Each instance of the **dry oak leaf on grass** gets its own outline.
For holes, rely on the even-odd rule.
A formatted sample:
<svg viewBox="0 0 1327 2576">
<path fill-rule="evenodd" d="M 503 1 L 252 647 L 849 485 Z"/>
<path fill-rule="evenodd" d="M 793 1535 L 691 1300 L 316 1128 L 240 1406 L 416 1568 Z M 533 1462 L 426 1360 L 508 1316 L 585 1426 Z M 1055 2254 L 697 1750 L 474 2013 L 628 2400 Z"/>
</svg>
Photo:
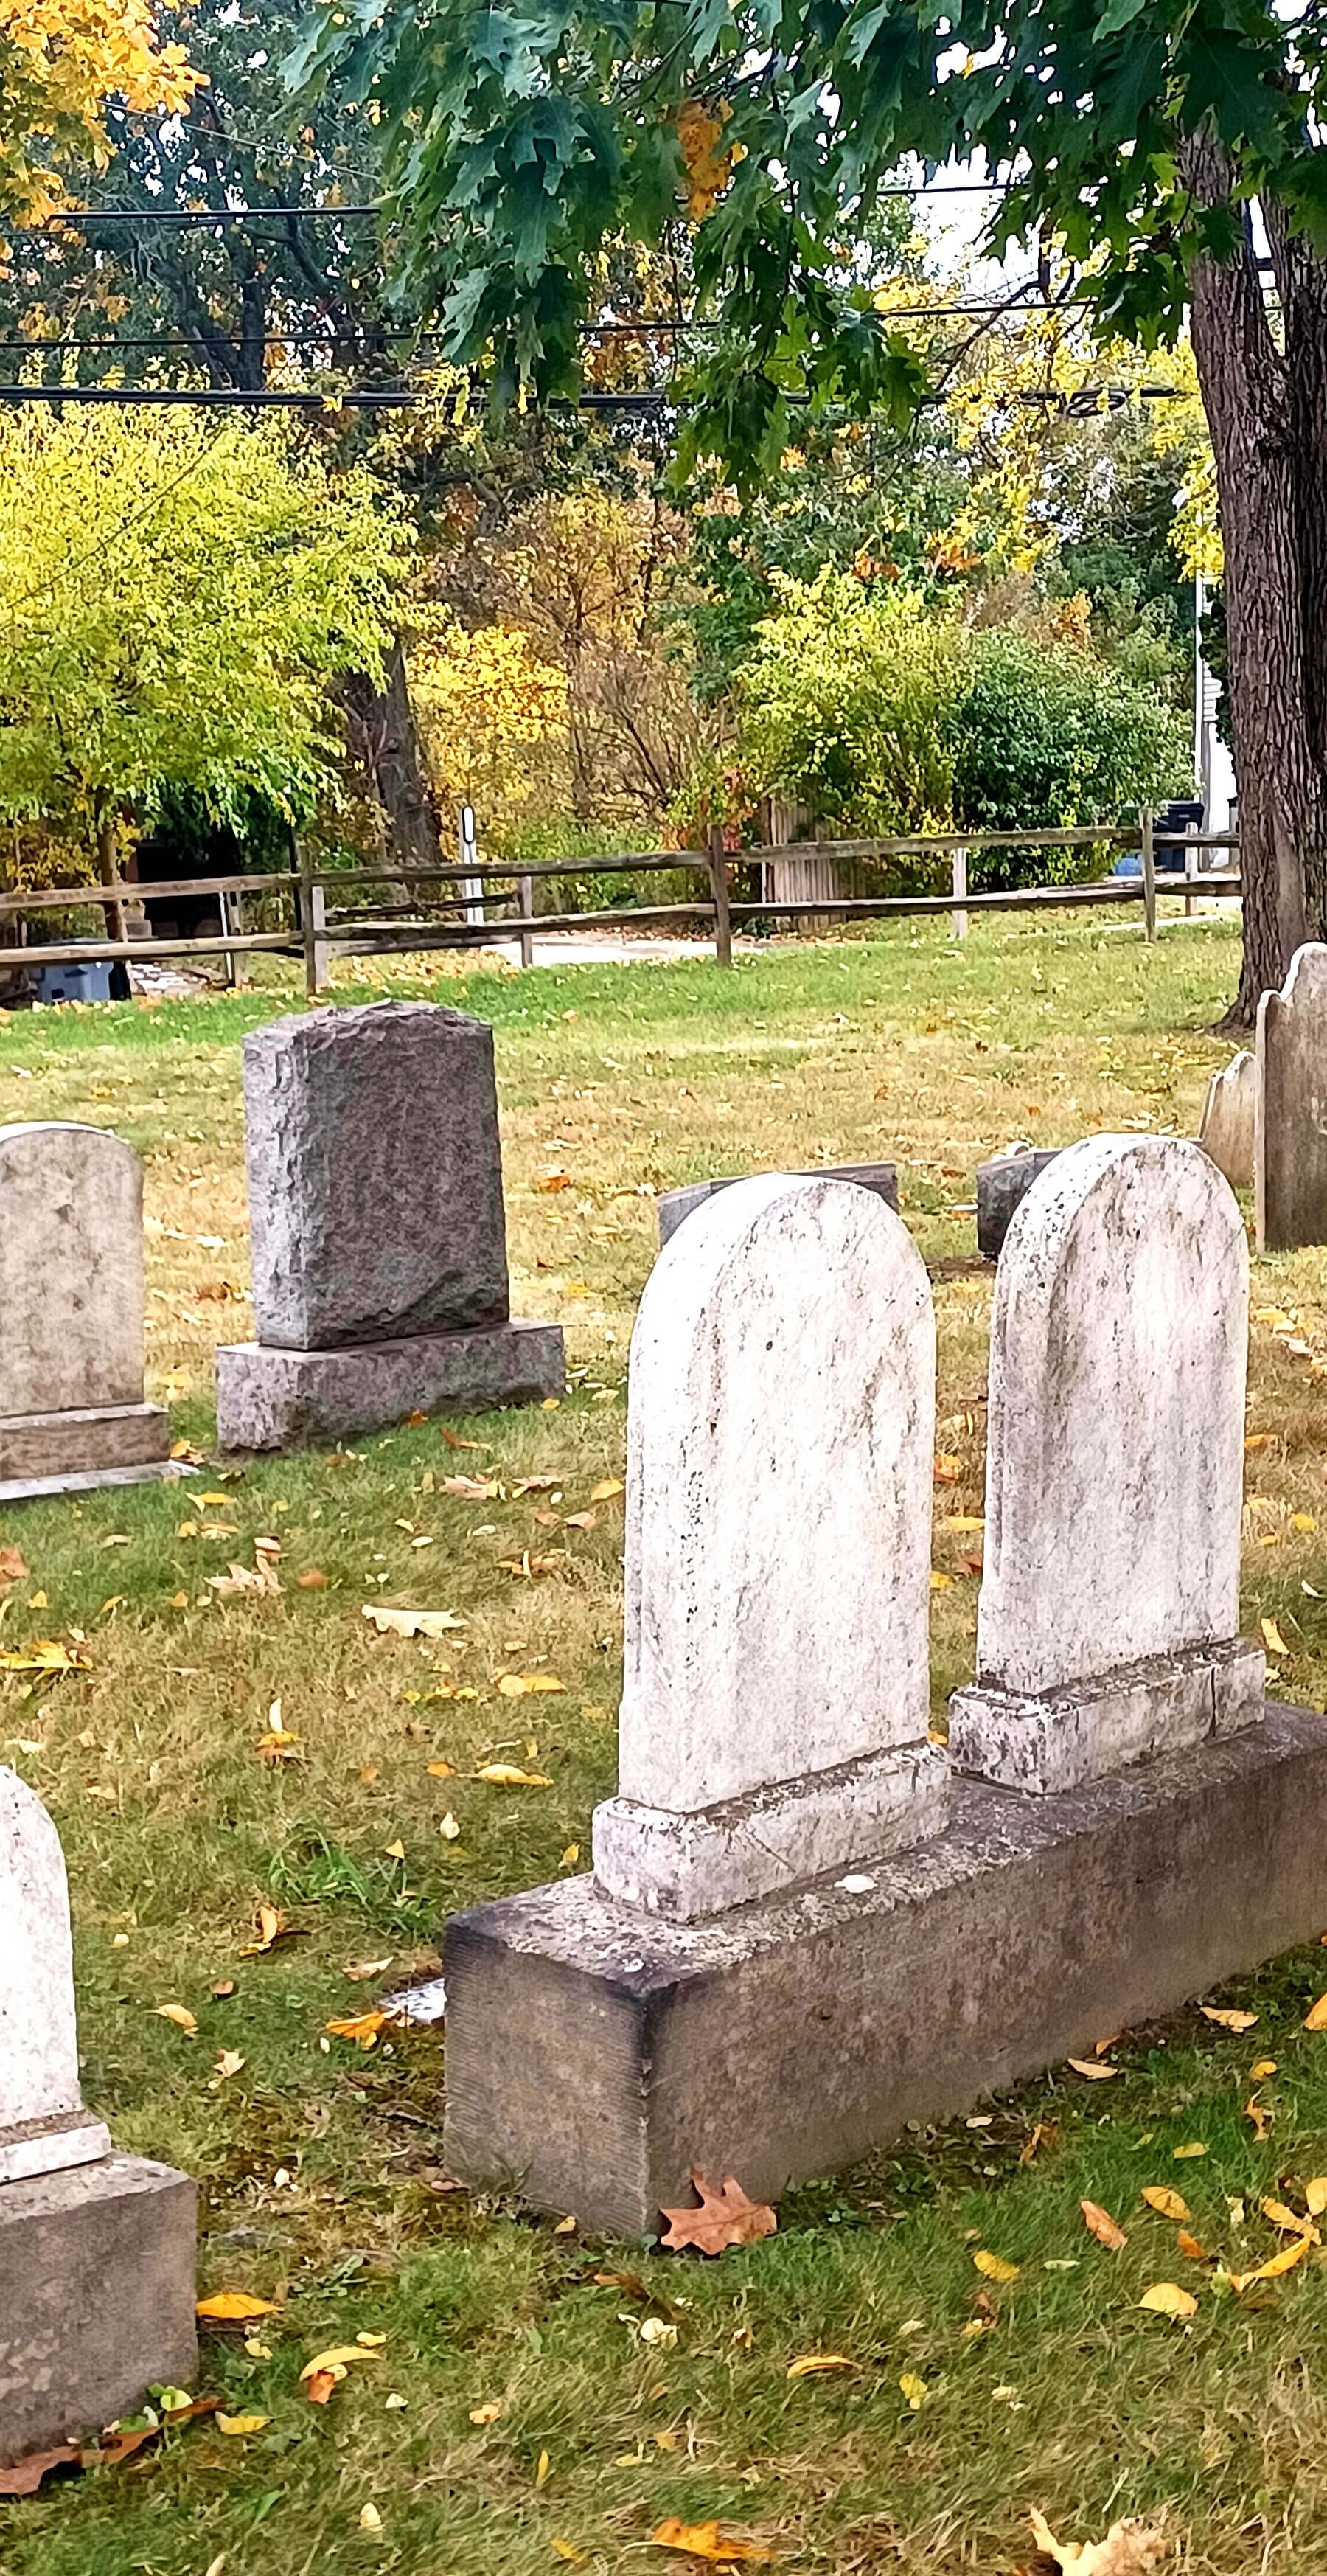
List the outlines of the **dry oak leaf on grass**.
<svg viewBox="0 0 1327 2576">
<path fill-rule="evenodd" d="M 653 2546 L 683 2553 L 722 2568 L 743 2564 L 771 2564 L 775 2554 L 768 2545 L 744 2539 L 724 2530 L 718 2522 L 684 2523 L 678 2516 L 669 2516 L 657 2526 L 651 2537 Z"/>
<path fill-rule="evenodd" d="M 778 2231 L 774 2208 L 751 2200 L 734 2177 L 728 2176 L 717 2191 L 694 2169 L 689 2177 L 701 2203 L 698 2208 L 663 2209 L 662 2215 L 670 2222 L 667 2233 L 660 2240 L 663 2249 L 678 2251 L 691 2247 L 708 2256 L 716 2256 L 728 2248 L 748 2245 Z"/>
<path fill-rule="evenodd" d="M 1105 2208 L 1085 2197 L 1079 2203 L 1088 2232 L 1108 2250 L 1119 2251 L 1127 2244 L 1127 2233 Z"/>
<path fill-rule="evenodd" d="M 362 1604 L 361 1613 L 380 1633 L 406 1637 L 437 1637 L 464 1627 L 465 1623 L 457 1614 L 447 1610 L 399 1609 L 376 1603 Z"/>
<path fill-rule="evenodd" d="M 1113 2524 L 1102 2542 L 1082 2544 L 1058 2541 L 1036 2507 L 1029 2514 L 1038 2554 L 1050 2559 L 1063 2576 L 1145 2576 L 1161 2565 L 1168 2552 L 1161 2531 L 1135 2517 Z"/>
</svg>

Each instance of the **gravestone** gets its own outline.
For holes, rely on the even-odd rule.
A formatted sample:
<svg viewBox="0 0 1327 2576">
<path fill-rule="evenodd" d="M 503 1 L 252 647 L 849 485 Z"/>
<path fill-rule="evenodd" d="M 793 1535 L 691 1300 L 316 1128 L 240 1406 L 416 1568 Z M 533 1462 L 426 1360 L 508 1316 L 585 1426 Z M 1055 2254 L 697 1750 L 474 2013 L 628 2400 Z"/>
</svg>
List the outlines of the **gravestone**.
<svg viewBox="0 0 1327 2576">
<path fill-rule="evenodd" d="M 257 1342 L 217 1351 L 218 1434 L 224 1449 L 267 1449 L 339 1438 L 423 1413 L 541 1400 L 563 1388 L 562 1334 L 554 1325 L 511 1322 L 492 1030 L 477 1019 L 430 1004 L 388 1003 L 287 1017 L 246 1037 L 242 1053 Z"/>
<path fill-rule="evenodd" d="M 1038 1176 L 1056 1159 L 1056 1149 L 1038 1150 L 1026 1146 L 1013 1148 L 978 1165 L 975 1180 L 977 1243 L 980 1255 L 993 1261 L 998 1259 L 1015 1212 Z"/>
<path fill-rule="evenodd" d="M 1234 1189 L 1253 1186 L 1258 1073 L 1255 1055 L 1241 1049 L 1226 1066 L 1211 1077 L 1205 1099 L 1198 1141 Z"/>
<path fill-rule="evenodd" d="M 1072 1789 L 1134 1760 L 1244 1728 L 1262 1715 L 1264 1655 L 1237 1637 L 1248 1264 L 1244 1227 L 1229 1187 L 1201 1146 L 1183 1140 L 1098 1136 L 1067 1149 L 1027 1194 L 1008 1234 L 996 1279 L 992 1323 L 984 1573 L 978 1613 L 976 1685 L 953 1698 L 949 1748 L 957 1768 L 1037 1793 Z"/>
<path fill-rule="evenodd" d="M 149 2384 L 187 2384 L 196 2359 L 194 2315 L 195 2194 L 192 2183 L 171 2169 L 113 2153 L 107 2128 L 83 2109 L 79 2080 L 68 1894 L 63 1856 L 54 1826 L 35 1794 L 11 1772 L 0 1767 L 0 2282 L 0 2467 L 67 2436 L 87 2434 L 138 2406 Z"/>
<path fill-rule="evenodd" d="M 626 1631 L 617 1797 L 595 1811 L 595 1873 L 608 1894 L 677 1918 L 706 1915 L 938 1829 L 948 1765 L 927 1739 L 930 1534 L 934 1404 L 934 1320 L 925 1268 L 903 1225 L 878 1197 L 843 1182 L 771 1175 L 734 1184 L 695 1215 L 659 1258 L 643 1296 L 631 1347 L 626 1523 Z"/>
<path fill-rule="evenodd" d="M 77 1124 L 37 1123 L 0 1127 L 0 1502 L 170 1474 L 168 1415 L 144 1400 L 144 1307 L 141 1164 L 133 1148 L 107 1130 Z"/>
<path fill-rule="evenodd" d="M 733 1187 L 742 1176 L 726 1176 L 679 1187 L 660 1196 L 657 1205 L 660 1249 L 664 1247 L 687 1216 L 718 1193 Z M 897 1167 L 891 1162 L 876 1163 L 821 1167 L 800 1173 L 794 1177 L 846 1180 L 875 1193 L 895 1212 L 898 1207 Z"/>
<path fill-rule="evenodd" d="M 1327 946 L 1310 944 L 1295 952 L 1282 991 L 1264 992 L 1259 1003 L 1256 1037 L 1255 1202 L 1258 1250 L 1271 1251 L 1327 1243 Z"/>
</svg>

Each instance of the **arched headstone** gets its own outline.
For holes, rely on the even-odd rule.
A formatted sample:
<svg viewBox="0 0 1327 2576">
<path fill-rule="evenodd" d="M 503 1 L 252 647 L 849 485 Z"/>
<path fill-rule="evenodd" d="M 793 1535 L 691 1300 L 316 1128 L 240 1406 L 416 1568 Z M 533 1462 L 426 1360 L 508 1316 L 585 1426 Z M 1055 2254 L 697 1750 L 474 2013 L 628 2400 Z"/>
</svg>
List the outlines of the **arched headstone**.
<svg viewBox="0 0 1327 2576">
<path fill-rule="evenodd" d="M 619 1738 L 619 1795 L 595 1812 L 594 1868 L 608 1893 L 675 1917 L 707 1914 L 920 1838 L 941 1823 L 948 1765 L 928 1740 L 928 1635 L 935 1331 L 926 1271 L 902 1223 L 882 1200 L 847 1182 L 772 1175 L 735 1184 L 694 1212 L 662 1254 L 645 1289 L 631 1348 L 624 1679 Z"/>
<path fill-rule="evenodd" d="M 1071 1788 L 1145 1756 L 1239 1729 L 1262 1714 L 1264 1656 L 1237 1636 L 1249 1259 L 1242 1220 L 1229 1186 L 1201 1147 L 1187 1140 L 1101 1135 L 1069 1148 L 1033 1185 L 1011 1225 L 996 1276 L 992 1321 L 985 1557 L 978 1621 L 977 1683 L 951 1703 L 950 1748 L 956 1767 L 1037 1792 Z"/>
<path fill-rule="evenodd" d="M 84 2111 L 79 2081 L 70 1921 L 65 1865 L 57 1831 L 36 1794 L 11 1771 L 0 1767 L 0 2184 L 96 2161 L 110 2151 L 107 2129 Z"/>
<path fill-rule="evenodd" d="M 1327 1243 L 1327 945 L 1309 943 L 1294 953 L 1282 990 L 1265 992 L 1260 999 L 1256 1035 L 1256 1090 L 1254 1168 L 1257 1241 L 1260 1252 Z"/>
</svg>

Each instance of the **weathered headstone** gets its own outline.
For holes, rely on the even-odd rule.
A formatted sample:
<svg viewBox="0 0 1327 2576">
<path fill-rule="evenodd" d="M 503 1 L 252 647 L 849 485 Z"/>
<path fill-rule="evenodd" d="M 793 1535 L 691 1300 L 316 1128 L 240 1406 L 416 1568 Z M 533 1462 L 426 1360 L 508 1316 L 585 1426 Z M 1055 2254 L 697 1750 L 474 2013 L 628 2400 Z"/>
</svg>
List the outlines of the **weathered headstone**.
<svg viewBox="0 0 1327 2576">
<path fill-rule="evenodd" d="M 1327 1243 L 1327 946 L 1310 944 L 1295 952 L 1282 990 L 1263 993 L 1259 1005 L 1256 1036 L 1255 1201 L 1258 1250 L 1271 1251 Z"/>
<path fill-rule="evenodd" d="M 510 1321 L 492 1030 L 467 1015 L 428 1004 L 387 1003 L 359 1008 L 328 1008 L 279 1021 L 245 1038 L 243 1068 L 257 1342 L 217 1351 L 218 1432 L 227 1449 L 263 1449 L 343 1437 L 423 1412 L 452 1411 L 540 1400 L 563 1384 L 562 1332 L 555 1326 Z"/>
<path fill-rule="evenodd" d="M 984 1573 L 978 1613 L 977 1682 L 951 1702 L 950 1749 L 957 1768 L 1037 1793 L 1072 1789 L 1143 1757 L 1242 1729 L 1263 1714 L 1264 1654 L 1237 1636 L 1249 1256 L 1242 1222 L 1229 1186 L 1200 1146 L 1182 1140 L 1104 1136 L 1068 1148 L 1027 1194 L 1008 1234 L 996 1281 L 992 1326 Z"/>
<path fill-rule="evenodd" d="M 107 1130 L 75 1124 L 39 1123 L 0 1128 L 0 1501 L 169 1474 L 169 1424 L 164 1409 L 144 1403 L 144 1308 L 141 1164 L 133 1148 Z"/>
<path fill-rule="evenodd" d="M 196 2358 L 194 2315 L 195 2193 L 191 2181 L 167 2167 L 113 2154 L 108 2131 L 83 2108 L 79 2081 L 68 1897 L 64 1861 L 54 1826 L 34 1793 L 11 1772 L 0 1767 L 0 2282 L 0 2467 L 69 2434 L 84 2435 L 138 2405 L 151 2383 L 187 2384 Z"/>
<path fill-rule="evenodd" d="M 1205 1099 L 1198 1141 L 1233 1188 L 1247 1188 L 1253 1185 L 1256 1112 L 1258 1081 L 1256 1058 L 1250 1051 L 1240 1050 L 1226 1066 L 1211 1077 Z"/>
<path fill-rule="evenodd" d="M 698 1212 L 662 1254 L 643 1295 L 631 1353 L 626 1549 L 626 1660 L 619 1737 L 619 1794 L 594 1816 L 595 1873 L 609 1894 L 678 1918 L 712 1914 L 862 1856 L 896 1849 L 939 1827 L 947 1779 L 945 1756 L 928 1743 L 928 1637 L 935 1330 L 926 1272 L 906 1229 L 879 1198 L 839 1181 L 771 1176 L 737 1183 Z"/>
<path fill-rule="evenodd" d="M 763 1177 L 738 1175 L 715 1178 L 687 1185 L 662 1194 L 657 1202 L 660 1249 L 667 1244 L 685 1218 L 718 1193 L 731 1188 L 741 1177 Z M 795 1177 L 847 1180 L 874 1193 L 896 1212 L 898 1207 L 897 1167 L 891 1162 L 820 1167 L 802 1172 Z"/>
<path fill-rule="evenodd" d="M 1032 1184 L 1056 1158 L 1056 1149 L 1038 1150 L 1026 1146 L 1012 1148 L 978 1165 L 975 1178 L 977 1246 L 981 1256 L 994 1261 L 999 1257 L 1013 1217 Z"/>
</svg>

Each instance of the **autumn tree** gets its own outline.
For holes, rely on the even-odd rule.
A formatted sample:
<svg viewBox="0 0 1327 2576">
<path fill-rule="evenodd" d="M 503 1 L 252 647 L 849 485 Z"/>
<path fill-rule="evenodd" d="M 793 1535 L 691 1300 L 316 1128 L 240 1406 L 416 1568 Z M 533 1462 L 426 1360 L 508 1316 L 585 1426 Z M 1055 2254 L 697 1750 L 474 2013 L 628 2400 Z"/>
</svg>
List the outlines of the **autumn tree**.
<svg viewBox="0 0 1327 2576">
<path fill-rule="evenodd" d="M 979 159 L 1003 180 L 989 243 L 1059 245 L 1107 338 L 1174 339 L 1187 311 L 1214 452 L 1223 528 L 1231 701 L 1241 796 L 1246 948 L 1236 1013 L 1245 1019 L 1304 934 L 1327 932 L 1327 178 L 1327 39 L 1315 12 L 1241 0 L 965 0 L 944 12 L 901 0 L 516 0 L 504 9 L 454 9 L 449 0 L 351 1 L 317 16 L 300 76 L 382 113 L 402 273 L 421 304 L 444 315 L 452 354 L 467 363 L 490 354 L 499 385 L 561 393 L 579 382 L 581 339 L 606 238 L 655 238 L 683 205 L 692 213 L 697 312 L 722 327 L 697 365 L 684 460 L 712 451 L 749 479 L 785 449 L 795 405 L 904 409 L 924 398 L 924 374 L 908 338 L 855 282 L 843 242 L 903 157 Z M 1275 327 L 1260 271 L 1259 218 L 1282 315 Z"/>
<path fill-rule="evenodd" d="M 18 224 L 40 223 L 61 205 L 70 173 L 105 164 L 108 154 L 103 121 L 117 102 L 133 112 L 176 113 L 184 108 L 199 83 L 179 42 L 158 43 L 154 11 L 147 0 L 34 0 L 0 0 L 0 212 Z"/>
</svg>

